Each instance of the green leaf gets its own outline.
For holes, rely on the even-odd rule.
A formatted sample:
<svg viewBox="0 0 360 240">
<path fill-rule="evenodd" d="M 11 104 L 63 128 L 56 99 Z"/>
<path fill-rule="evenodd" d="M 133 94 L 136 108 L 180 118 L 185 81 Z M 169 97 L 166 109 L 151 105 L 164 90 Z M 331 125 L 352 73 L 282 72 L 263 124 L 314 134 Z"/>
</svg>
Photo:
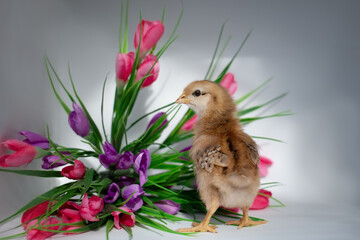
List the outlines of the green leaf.
<svg viewBox="0 0 360 240">
<path fill-rule="evenodd" d="M 147 226 L 160 230 L 165 232 L 188 236 L 194 234 L 192 233 L 181 233 L 173 230 L 160 223 L 154 221 L 147 217 L 143 216 L 140 214 L 136 214 L 136 222 L 140 223 Z"/>
<path fill-rule="evenodd" d="M 83 180 L 84 180 L 84 187 L 81 193 L 82 195 L 86 193 L 90 187 L 91 183 L 92 183 L 95 171 L 94 169 L 87 169 Z"/>
<path fill-rule="evenodd" d="M 283 144 L 283 141 L 278 139 L 266 137 L 256 136 L 251 136 L 252 138 L 259 139 L 268 140 L 278 142 L 282 142 Z"/>
<path fill-rule="evenodd" d="M 67 105 L 62 99 L 58 93 L 57 92 L 52 79 L 49 69 L 48 64 L 47 57 L 45 57 L 45 65 L 48 77 L 52 87 L 54 93 L 58 101 L 68 115 L 71 111 Z"/>
<path fill-rule="evenodd" d="M 218 50 L 221 39 L 225 25 L 226 21 L 225 24 L 224 22 L 220 30 L 220 31 L 216 45 L 211 61 L 208 69 L 206 74 L 204 78 L 206 80 L 208 80 L 208 76 L 210 72 L 214 61 L 217 53 L 217 49 Z"/>
<path fill-rule="evenodd" d="M 222 56 L 225 50 L 228 45 L 231 38 L 231 36 L 229 36 L 226 41 L 221 51 L 218 56 L 213 68 L 208 79 L 211 80 L 214 73 Z"/>
<path fill-rule="evenodd" d="M 219 84 L 229 69 L 235 59 L 243 47 L 250 36 L 252 31 L 252 30 L 248 32 L 248 33 L 237 50 L 232 58 L 223 70 L 219 75 L 216 80 L 213 81 Z"/>
<path fill-rule="evenodd" d="M 104 97 L 105 93 L 104 95 L 105 90 L 106 82 L 108 78 L 108 75 L 107 75 L 104 81 L 102 90 L 101 107 L 101 118 L 103 133 L 106 141 L 108 141 L 108 138 L 105 130 L 104 117 Z"/>
<path fill-rule="evenodd" d="M 127 0 L 126 4 L 125 17 L 125 27 L 123 40 L 122 51 L 120 52 L 124 53 L 127 53 L 128 49 L 128 14 L 129 0 Z"/>
<path fill-rule="evenodd" d="M 278 117 L 289 116 L 294 114 L 289 110 L 285 110 L 287 111 L 283 111 L 278 113 L 265 116 L 255 117 L 244 118 L 240 119 L 240 122 L 243 124 L 247 124 L 254 121 L 264 119 Z"/>
<path fill-rule="evenodd" d="M 32 170 L 18 170 L 6 169 L 0 168 L 0 172 L 4 172 L 15 173 L 15 174 L 31 176 L 48 178 L 53 177 L 64 177 L 61 175 L 61 171 L 54 171 Z"/>
<path fill-rule="evenodd" d="M 237 100 L 235 102 L 236 105 L 242 102 L 247 99 L 256 92 L 258 91 L 270 82 L 273 78 L 270 78 L 267 80 L 259 86 L 255 88 L 255 89 L 244 95 L 244 96 Z"/>
<path fill-rule="evenodd" d="M 45 58 L 51 69 L 57 80 L 62 87 L 64 91 L 65 91 L 69 98 L 72 102 L 75 102 L 74 98 L 72 96 L 65 86 L 61 80 L 59 76 L 55 70 L 55 69 L 50 61 L 47 56 Z"/>
<path fill-rule="evenodd" d="M 123 1 L 121 1 L 120 17 L 119 32 L 119 50 L 118 48 L 119 53 L 123 53 L 122 50 L 122 34 L 123 18 Z"/>
<path fill-rule="evenodd" d="M 68 65 L 68 72 L 69 76 L 73 91 L 81 106 L 84 112 L 85 113 L 90 124 L 91 129 L 94 133 L 94 136 L 96 140 L 92 141 L 92 142 L 96 148 L 97 149 L 93 149 L 97 152 L 101 152 L 100 147 L 101 142 L 102 144 L 102 137 L 99 130 L 88 111 L 86 107 L 79 96 L 76 90 L 72 77 L 70 69 L 70 65 Z"/>
<path fill-rule="evenodd" d="M 109 233 L 112 229 L 114 226 L 114 221 L 112 219 L 108 219 L 107 223 L 106 224 L 106 239 L 109 240 Z"/>
<path fill-rule="evenodd" d="M 262 108 L 275 102 L 276 101 L 277 101 L 283 98 L 287 95 L 287 93 L 283 93 L 285 94 L 282 94 L 262 104 L 245 109 L 238 111 L 237 115 L 239 116 L 243 116 L 244 115 L 252 112 Z"/>
</svg>

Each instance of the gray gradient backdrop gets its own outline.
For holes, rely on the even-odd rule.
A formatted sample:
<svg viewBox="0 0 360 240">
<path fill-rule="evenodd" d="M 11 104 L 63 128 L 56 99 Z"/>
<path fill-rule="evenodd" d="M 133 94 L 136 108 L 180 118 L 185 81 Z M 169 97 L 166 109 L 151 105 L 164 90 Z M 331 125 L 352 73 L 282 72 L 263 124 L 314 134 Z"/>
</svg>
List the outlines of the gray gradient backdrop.
<svg viewBox="0 0 360 240">
<path fill-rule="evenodd" d="M 184 16 L 179 29 L 179 37 L 160 60 L 160 75 L 156 83 L 142 91 L 132 120 L 148 111 L 175 100 L 185 86 L 193 80 L 203 78 L 212 55 L 221 25 L 226 20 L 225 36 L 232 35 L 231 40 L 220 67 L 229 60 L 249 30 L 253 29 L 252 35 L 230 70 L 234 74 L 240 86 L 234 98 L 239 97 L 273 76 L 274 80 L 250 104 L 261 103 L 283 92 L 289 92 L 288 97 L 265 112 L 269 114 L 289 109 L 295 112 L 296 116 L 258 121 L 244 128 L 251 135 L 271 137 L 281 139 L 287 143 L 258 141 L 263 155 L 271 158 L 274 162 L 269 174 L 263 181 L 280 181 L 284 186 L 272 189 L 274 195 L 289 206 L 282 209 L 271 209 L 252 213 L 266 218 L 271 222 L 265 226 L 233 232 L 224 229 L 226 239 L 243 234 L 249 238 L 272 236 L 276 239 L 347 239 L 358 233 L 360 195 L 359 186 L 360 166 L 358 150 L 360 146 L 360 99 L 359 90 L 360 28 L 359 1 L 229 1 L 184 0 Z M 109 116 L 113 96 L 114 62 L 118 45 L 118 29 L 120 10 L 120 1 L 72 1 L 68 0 L 48 1 L 33 1 L 1 0 L 0 6 L 0 129 L 2 138 L 19 137 L 16 132 L 20 130 L 29 130 L 43 133 L 48 123 L 54 141 L 68 145 L 79 146 L 79 138 L 72 133 L 67 123 L 67 118 L 52 93 L 46 74 L 43 59 L 46 53 L 63 79 L 67 81 L 67 65 L 69 61 L 80 94 L 98 123 L 103 79 L 109 73 L 110 83 L 107 87 L 106 110 Z M 13 212 L 38 194 L 59 183 L 55 180 L 33 179 L 0 173 L 1 200 L 0 209 L 1 219 Z M 134 31 L 138 22 L 139 7 L 145 19 L 156 20 L 161 18 L 162 7 L 166 4 L 165 33 L 159 45 L 163 44 L 172 31 L 181 8 L 181 1 L 130 1 L 129 18 L 129 46 L 131 51 Z M 134 137 L 143 131 L 146 125 L 146 120 L 129 136 Z M 137 229 L 136 240 L 148 232 Z M 28 168 L 40 167 L 41 162 L 33 162 Z M 148 238 L 159 239 L 160 235 L 152 233 Z M 305 234 L 304 228 L 312 229 Z M 104 237 L 102 232 L 98 238 Z M 71 239 L 79 239 L 82 235 Z"/>
</svg>

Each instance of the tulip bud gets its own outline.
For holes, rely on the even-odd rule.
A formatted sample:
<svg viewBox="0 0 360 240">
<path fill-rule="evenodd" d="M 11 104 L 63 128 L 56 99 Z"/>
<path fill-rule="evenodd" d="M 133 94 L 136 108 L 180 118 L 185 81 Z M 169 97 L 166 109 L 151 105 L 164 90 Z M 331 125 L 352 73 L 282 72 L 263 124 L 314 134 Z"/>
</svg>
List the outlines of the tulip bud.
<svg viewBox="0 0 360 240">
<path fill-rule="evenodd" d="M 63 168 L 61 172 L 62 175 L 70 179 L 76 180 L 81 179 L 85 176 L 86 170 L 86 168 L 84 164 L 79 160 L 74 160 L 74 165 L 68 166 Z"/>
<path fill-rule="evenodd" d="M 164 25 L 159 20 L 154 22 L 147 20 L 142 20 L 142 22 L 138 24 L 135 34 L 134 39 L 134 46 L 136 50 L 139 46 L 140 36 L 141 33 L 141 37 L 140 51 L 139 55 L 140 59 L 143 59 L 148 51 L 150 51 L 157 43 L 163 34 L 164 32 Z"/>
<path fill-rule="evenodd" d="M 165 114 L 167 113 L 164 112 L 160 112 L 156 114 L 150 121 L 147 127 L 148 130 L 160 117 L 161 117 Z M 158 130 L 166 124 L 168 123 L 168 120 L 165 118 L 161 124 L 157 130 L 156 128 L 156 132 Z"/>
<path fill-rule="evenodd" d="M 126 54 L 125 53 L 121 54 L 122 53 L 117 53 L 116 62 L 116 67 L 115 65 L 116 71 L 116 78 L 118 86 L 122 87 L 126 82 L 127 82 L 132 70 L 135 59 L 135 55 L 134 52 L 130 52 Z"/>
<path fill-rule="evenodd" d="M 89 133 L 90 129 L 90 125 L 85 113 L 84 112 L 80 106 L 74 102 L 72 104 L 74 111 L 70 112 L 68 119 L 69 124 L 76 134 L 82 137 L 86 137 Z"/>
<path fill-rule="evenodd" d="M 150 85 L 157 79 L 159 72 L 160 67 L 156 57 L 157 56 L 149 54 L 151 55 L 147 55 L 144 60 L 141 64 L 138 69 L 136 80 L 137 81 L 138 81 L 147 75 L 151 75 L 145 79 L 143 83 L 142 88 L 146 87 Z M 151 66 L 152 67 L 154 68 L 151 69 Z M 155 66 L 154 64 L 155 62 Z"/>
<path fill-rule="evenodd" d="M 227 89 L 230 95 L 232 95 L 236 92 L 238 85 L 238 84 L 235 80 L 234 75 L 231 73 L 226 73 L 222 80 L 221 81 L 220 85 Z"/>
</svg>

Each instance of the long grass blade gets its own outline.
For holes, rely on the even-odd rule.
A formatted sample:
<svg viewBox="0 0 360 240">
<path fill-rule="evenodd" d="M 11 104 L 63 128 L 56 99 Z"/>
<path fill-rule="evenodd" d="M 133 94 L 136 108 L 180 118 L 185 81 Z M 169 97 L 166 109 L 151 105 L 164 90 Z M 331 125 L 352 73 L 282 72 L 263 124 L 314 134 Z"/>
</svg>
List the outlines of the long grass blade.
<svg viewBox="0 0 360 240">
<path fill-rule="evenodd" d="M 206 80 L 208 80 L 208 76 L 212 68 L 212 66 L 214 62 L 218 49 L 220 44 L 223 32 L 226 22 L 224 23 L 223 24 L 220 30 L 220 31 L 216 45 L 211 61 L 208 69 L 204 78 Z"/>
</svg>

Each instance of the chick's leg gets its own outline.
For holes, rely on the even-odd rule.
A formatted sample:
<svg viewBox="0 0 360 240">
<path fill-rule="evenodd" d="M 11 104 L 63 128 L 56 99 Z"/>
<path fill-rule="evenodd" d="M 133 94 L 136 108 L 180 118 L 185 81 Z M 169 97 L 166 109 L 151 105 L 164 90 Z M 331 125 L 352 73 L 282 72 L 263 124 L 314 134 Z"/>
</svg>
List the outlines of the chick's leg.
<svg viewBox="0 0 360 240">
<path fill-rule="evenodd" d="M 208 206 L 207 209 L 207 213 L 203 220 L 198 224 L 197 223 L 193 223 L 193 227 L 191 228 L 185 228 L 179 229 L 176 231 L 181 232 L 209 232 L 216 233 L 215 226 L 209 224 L 211 218 L 216 211 L 218 209 L 219 205 L 217 201 L 213 201 L 208 209 Z"/>
<path fill-rule="evenodd" d="M 240 220 L 230 221 L 226 222 L 227 225 L 233 224 L 238 225 L 238 229 L 240 229 L 245 226 L 252 226 L 264 224 L 268 221 L 254 221 L 249 218 L 248 213 L 248 208 L 243 208 L 243 218 L 239 221 Z"/>
</svg>

